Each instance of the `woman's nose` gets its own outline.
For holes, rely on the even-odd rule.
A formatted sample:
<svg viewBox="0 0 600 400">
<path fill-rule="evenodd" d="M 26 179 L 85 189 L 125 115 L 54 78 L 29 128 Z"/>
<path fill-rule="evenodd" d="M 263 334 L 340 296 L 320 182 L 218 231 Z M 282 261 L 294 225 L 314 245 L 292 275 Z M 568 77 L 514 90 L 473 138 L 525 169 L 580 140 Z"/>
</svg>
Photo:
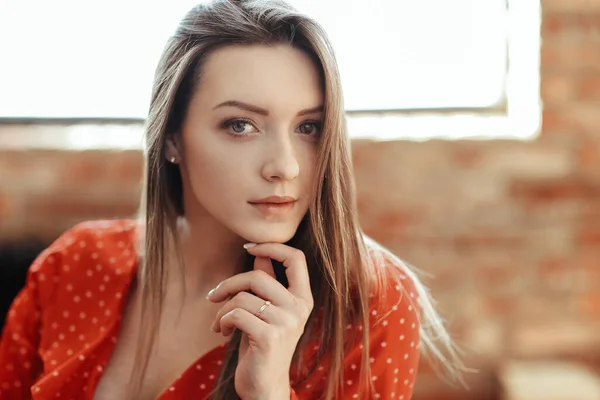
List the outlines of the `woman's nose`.
<svg viewBox="0 0 600 400">
<path fill-rule="evenodd" d="M 290 181 L 297 177 L 300 169 L 292 139 L 288 134 L 284 135 L 279 135 L 270 141 L 262 170 L 262 174 L 265 179 L 269 181 L 281 180 Z"/>
</svg>

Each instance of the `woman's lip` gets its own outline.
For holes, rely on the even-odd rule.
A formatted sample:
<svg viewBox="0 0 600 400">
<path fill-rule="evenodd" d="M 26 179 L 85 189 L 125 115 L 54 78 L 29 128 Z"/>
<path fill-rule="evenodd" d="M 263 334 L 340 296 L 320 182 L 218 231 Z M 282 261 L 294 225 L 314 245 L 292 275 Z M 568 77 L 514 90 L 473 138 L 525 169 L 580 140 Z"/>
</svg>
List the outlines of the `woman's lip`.
<svg viewBox="0 0 600 400">
<path fill-rule="evenodd" d="M 251 201 L 249 202 L 252 203 L 282 203 L 293 202 L 297 200 L 296 198 L 289 196 L 277 196 L 273 195 L 275 196 L 270 196 L 263 198 Z"/>
<path fill-rule="evenodd" d="M 270 216 L 284 215 L 292 210 L 294 206 L 295 202 L 288 202 L 284 203 L 249 203 L 252 205 L 262 213 L 265 215 Z"/>
<path fill-rule="evenodd" d="M 293 201 L 290 201 L 286 202 L 251 202 L 249 203 L 254 205 L 258 204 L 275 205 L 282 205 L 291 204 L 295 202 Z"/>
</svg>

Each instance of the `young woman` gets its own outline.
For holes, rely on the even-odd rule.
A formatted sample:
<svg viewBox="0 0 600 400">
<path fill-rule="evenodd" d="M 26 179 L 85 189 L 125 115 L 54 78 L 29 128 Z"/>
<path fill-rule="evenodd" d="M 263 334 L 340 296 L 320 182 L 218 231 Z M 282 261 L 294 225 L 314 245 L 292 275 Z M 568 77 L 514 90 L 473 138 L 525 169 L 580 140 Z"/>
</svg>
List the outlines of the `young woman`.
<svg viewBox="0 0 600 400">
<path fill-rule="evenodd" d="M 451 372 L 461 366 L 452 344 L 421 283 L 405 264 L 364 235 L 359 226 L 339 76 L 331 46 L 320 25 L 281 2 L 223 0 L 191 9 L 168 42 L 157 70 L 146 129 L 145 176 L 140 219 L 82 223 L 64 234 L 36 259 L 30 270 L 26 286 L 15 299 L 4 327 L 0 350 L 0 399 L 219 399 L 410 399 L 422 345 Z"/>
</svg>

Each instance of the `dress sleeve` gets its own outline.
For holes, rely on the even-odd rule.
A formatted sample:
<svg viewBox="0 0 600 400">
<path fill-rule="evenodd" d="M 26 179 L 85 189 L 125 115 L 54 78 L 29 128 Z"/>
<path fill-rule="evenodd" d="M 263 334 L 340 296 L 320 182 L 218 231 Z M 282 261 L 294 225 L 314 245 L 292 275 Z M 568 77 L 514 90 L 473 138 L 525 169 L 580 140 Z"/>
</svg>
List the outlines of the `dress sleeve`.
<svg viewBox="0 0 600 400">
<path fill-rule="evenodd" d="M 59 257 L 49 248 L 40 254 L 28 269 L 26 284 L 17 295 L 10 306 L 2 332 L 0 343 L 0 400 L 18 400 L 31 398 L 30 388 L 43 371 L 43 365 L 39 352 L 42 311 L 44 303 L 48 301 L 53 289 L 54 279 L 54 269 Z"/>
</svg>

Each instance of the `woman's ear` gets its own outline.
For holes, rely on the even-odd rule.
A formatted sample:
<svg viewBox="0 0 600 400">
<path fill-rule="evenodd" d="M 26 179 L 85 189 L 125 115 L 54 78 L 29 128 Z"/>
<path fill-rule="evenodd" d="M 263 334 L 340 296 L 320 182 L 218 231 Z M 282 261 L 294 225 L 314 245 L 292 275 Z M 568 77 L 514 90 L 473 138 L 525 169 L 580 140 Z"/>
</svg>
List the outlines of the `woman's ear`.
<svg viewBox="0 0 600 400">
<path fill-rule="evenodd" d="M 179 143 L 175 135 L 168 135 L 166 141 L 165 156 L 168 161 L 174 164 L 178 164 L 181 160 L 180 149 Z"/>
</svg>

